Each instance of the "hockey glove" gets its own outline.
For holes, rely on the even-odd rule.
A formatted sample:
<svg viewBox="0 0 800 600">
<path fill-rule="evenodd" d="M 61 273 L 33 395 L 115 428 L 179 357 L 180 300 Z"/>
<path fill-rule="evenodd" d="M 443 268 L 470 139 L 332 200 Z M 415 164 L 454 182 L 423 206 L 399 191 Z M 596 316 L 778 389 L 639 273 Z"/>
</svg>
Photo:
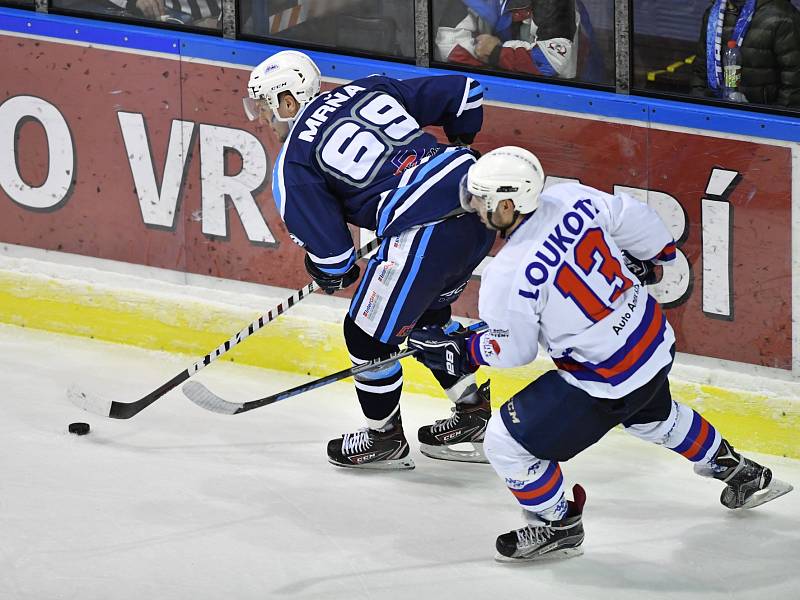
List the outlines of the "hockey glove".
<svg viewBox="0 0 800 600">
<path fill-rule="evenodd" d="M 627 268 L 639 281 L 643 285 L 650 285 L 656 283 L 658 279 L 658 275 L 655 270 L 655 266 L 653 262 L 649 260 L 642 260 L 634 257 L 627 252 L 623 250 L 624 261 Z"/>
<path fill-rule="evenodd" d="M 455 145 L 462 146 L 468 146 L 472 144 L 474 140 L 476 133 L 462 133 L 460 134 L 448 134 L 448 139 L 450 143 Z"/>
<path fill-rule="evenodd" d="M 476 371 L 478 367 L 471 362 L 467 349 L 467 338 L 464 333 L 446 334 L 441 327 L 432 327 L 414 329 L 408 337 L 408 347 L 417 350 L 415 358 L 432 370 L 444 371 L 451 375 L 459 378 Z"/>
<path fill-rule="evenodd" d="M 317 285 L 329 295 L 338 290 L 344 289 L 354 283 L 358 278 L 360 274 L 360 268 L 356 262 L 345 273 L 333 275 L 326 273 L 314 264 L 308 255 L 305 256 L 305 268 Z"/>
</svg>

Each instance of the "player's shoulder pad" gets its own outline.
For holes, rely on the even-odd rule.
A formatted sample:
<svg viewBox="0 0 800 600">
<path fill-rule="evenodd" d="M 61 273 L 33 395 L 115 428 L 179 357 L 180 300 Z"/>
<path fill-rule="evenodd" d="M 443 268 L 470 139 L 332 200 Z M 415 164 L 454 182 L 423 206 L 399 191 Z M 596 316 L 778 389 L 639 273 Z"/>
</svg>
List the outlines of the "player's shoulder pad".
<svg viewBox="0 0 800 600">
<path fill-rule="evenodd" d="M 560 181 L 547 185 L 541 194 L 541 201 L 546 200 L 561 202 L 576 195 L 585 194 L 587 187 L 576 181 Z"/>
<path fill-rule="evenodd" d="M 398 80 L 379 74 L 372 74 L 370 75 L 353 81 L 348 84 L 342 84 L 345 85 L 356 85 L 368 89 L 373 89 L 377 87 L 384 87 Z"/>
</svg>

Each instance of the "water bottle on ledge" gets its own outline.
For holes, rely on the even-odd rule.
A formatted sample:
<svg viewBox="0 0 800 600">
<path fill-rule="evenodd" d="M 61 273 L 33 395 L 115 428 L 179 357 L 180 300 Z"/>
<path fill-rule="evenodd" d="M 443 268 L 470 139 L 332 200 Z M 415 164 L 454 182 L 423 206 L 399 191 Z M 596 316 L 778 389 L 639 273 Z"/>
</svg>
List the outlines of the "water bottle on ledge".
<svg viewBox="0 0 800 600">
<path fill-rule="evenodd" d="M 741 72 L 742 66 L 741 55 L 741 51 L 735 40 L 729 40 L 723 55 L 723 97 L 732 102 L 747 102 L 747 99 L 743 93 L 738 90 L 741 82 Z"/>
</svg>

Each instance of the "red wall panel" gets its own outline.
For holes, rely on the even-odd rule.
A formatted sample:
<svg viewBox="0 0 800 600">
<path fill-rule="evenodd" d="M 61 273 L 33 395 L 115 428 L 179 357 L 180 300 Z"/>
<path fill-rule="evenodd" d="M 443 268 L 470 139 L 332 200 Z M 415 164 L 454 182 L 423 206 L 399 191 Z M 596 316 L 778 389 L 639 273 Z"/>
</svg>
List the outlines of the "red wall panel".
<svg viewBox="0 0 800 600">
<path fill-rule="evenodd" d="M 0 52 L 16 57 L 4 66 L 2 103 L 18 95 L 39 98 L 56 107 L 68 125 L 76 158 L 72 189 L 65 200 L 48 210 L 34 209 L 16 201 L 12 190 L 0 189 L 0 241 L 297 289 L 308 281 L 302 265 L 302 250 L 291 242 L 273 204 L 268 171 L 255 201 L 276 242 L 270 245 L 250 241 L 236 209 L 229 200 L 225 212 L 227 235 L 204 234 L 202 195 L 204 187 L 200 128 L 209 126 L 230 128 L 259 141 L 266 153 L 270 170 L 279 148 L 267 131 L 245 120 L 241 106 L 248 70 L 81 46 L 0 36 Z M 618 185 L 668 194 L 681 205 L 687 223 L 679 247 L 691 266 L 691 283 L 686 297 L 667 310 L 681 351 L 785 369 L 791 368 L 791 153 L 789 147 L 680 131 L 670 131 L 633 123 L 623 123 L 497 106 L 486 106 L 485 125 L 475 144 L 481 152 L 506 143 L 523 146 L 538 154 L 548 175 L 573 179 L 610 192 Z M 194 126 L 172 227 L 145 223 L 134 179 L 119 120 L 119 112 L 141 114 L 157 183 L 162 183 L 173 121 L 181 120 Z M 732 208 L 732 320 L 714 318 L 702 311 L 702 201 L 713 168 L 739 172 L 740 178 L 727 199 Z M 16 168 L 27 185 L 40 187 L 48 175 L 48 138 L 35 117 L 16 126 Z M 456 306 L 458 314 L 476 316 L 477 284 L 471 283 Z M 226 174 L 240 171 L 243 158 L 233 151 L 226 156 Z"/>
</svg>

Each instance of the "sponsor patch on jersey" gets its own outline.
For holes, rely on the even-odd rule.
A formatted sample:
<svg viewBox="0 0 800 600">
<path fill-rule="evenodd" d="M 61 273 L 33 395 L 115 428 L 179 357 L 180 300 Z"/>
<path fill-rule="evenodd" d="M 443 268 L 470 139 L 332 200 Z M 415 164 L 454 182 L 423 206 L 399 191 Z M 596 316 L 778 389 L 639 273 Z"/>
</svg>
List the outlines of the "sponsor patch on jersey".
<svg viewBox="0 0 800 600">
<path fill-rule="evenodd" d="M 494 356 L 499 356 L 501 353 L 501 347 L 500 342 L 492 337 L 484 336 L 480 339 L 481 353 L 485 359 Z"/>
<path fill-rule="evenodd" d="M 399 175 L 414 164 L 417 160 L 418 156 L 415 150 L 411 149 L 403 149 L 396 153 L 391 160 L 391 164 L 396 167 L 394 175 Z"/>
<path fill-rule="evenodd" d="M 416 321 L 409 325 L 405 325 L 396 331 L 395 336 L 396 337 L 404 338 L 408 336 L 414 328 L 416 324 Z"/>
<path fill-rule="evenodd" d="M 395 262 L 391 261 L 388 261 L 383 264 L 376 280 L 387 287 L 391 287 L 393 283 L 398 277 L 401 270 Z"/>
<path fill-rule="evenodd" d="M 370 321 L 375 321 L 376 316 L 380 315 L 380 310 L 384 303 L 384 298 L 374 290 L 369 295 L 366 306 L 362 312 L 362 316 L 366 318 Z"/>
<path fill-rule="evenodd" d="M 392 248 L 400 250 L 405 250 L 409 246 L 411 241 L 413 241 L 414 230 L 408 230 L 393 238 L 392 239 Z"/>
<path fill-rule="evenodd" d="M 615 335 L 619 336 L 631 321 L 633 313 L 635 312 L 638 304 L 640 285 L 634 285 L 632 298 L 630 300 L 627 304 L 627 311 L 618 311 L 617 322 L 614 324 L 613 329 Z"/>
<path fill-rule="evenodd" d="M 437 155 L 441 152 L 442 148 L 438 146 L 436 146 L 428 149 L 425 154 L 423 158 L 425 158 L 429 159 Z"/>
</svg>

